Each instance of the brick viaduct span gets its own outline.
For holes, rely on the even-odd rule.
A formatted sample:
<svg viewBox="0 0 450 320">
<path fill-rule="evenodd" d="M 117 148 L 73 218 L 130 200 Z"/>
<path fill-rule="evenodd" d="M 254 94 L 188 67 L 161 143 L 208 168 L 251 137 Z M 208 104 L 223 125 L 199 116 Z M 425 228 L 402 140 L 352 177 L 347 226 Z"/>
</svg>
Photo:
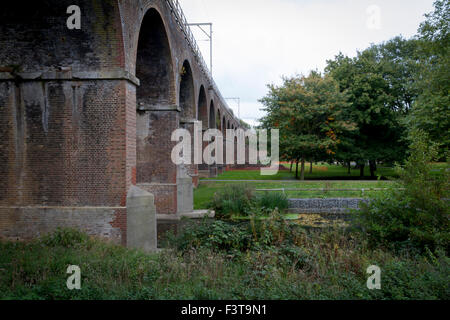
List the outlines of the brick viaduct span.
<svg viewBox="0 0 450 320">
<path fill-rule="evenodd" d="M 171 162 L 171 151 L 176 142 L 171 142 L 171 133 L 178 128 L 193 129 L 193 121 L 203 121 L 203 128 L 236 129 L 240 127 L 240 122 L 226 104 L 209 73 L 187 26 L 183 15 L 176 0 L 49 0 L 28 2 L 18 1 L 3 1 L 0 8 L 0 237 L 15 239 L 28 239 L 62 226 L 75 227 L 126 245 L 127 237 L 127 215 L 126 200 L 128 192 L 133 185 L 154 194 L 157 214 L 176 214 L 192 208 L 192 193 L 189 188 L 198 181 L 198 174 L 215 174 L 222 168 L 195 166 L 182 170 Z M 66 23 L 69 16 L 66 12 L 69 5 L 78 5 L 81 9 L 81 30 L 69 30 Z"/>
</svg>

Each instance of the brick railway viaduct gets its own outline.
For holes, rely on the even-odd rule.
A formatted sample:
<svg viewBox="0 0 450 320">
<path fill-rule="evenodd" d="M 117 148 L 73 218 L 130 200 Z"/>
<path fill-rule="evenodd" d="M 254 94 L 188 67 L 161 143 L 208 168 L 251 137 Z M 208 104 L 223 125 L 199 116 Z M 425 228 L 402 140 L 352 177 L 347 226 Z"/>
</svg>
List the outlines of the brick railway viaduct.
<svg viewBox="0 0 450 320">
<path fill-rule="evenodd" d="M 154 195 L 157 214 L 176 215 L 192 208 L 192 185 L 197 183 L 199 174 L 214 175 L 222 169 L 215 166 L 191 166 L 185 170 L 171 163 L 171 151 L 176 142 L 171 142 L 171 133 L 178 128 L 192 129 L 195 120 L 203 121 L 203 128 L 238 129 L 241 123 L 227 106 L 204 63 L 176 0 L 52 0 L 47 1 L 3 1 L 0 5 L 0 237 L 11 239 L 29 239 L 51 231 L 58 227 L 75 227 L 127 246 L 127 193 L 134 185 Z M 78 5 L 81 9 L 81 30 L 69 30 L 66 23 L 69 16 L 66 12 L 69 5 Z"/>
</svg>

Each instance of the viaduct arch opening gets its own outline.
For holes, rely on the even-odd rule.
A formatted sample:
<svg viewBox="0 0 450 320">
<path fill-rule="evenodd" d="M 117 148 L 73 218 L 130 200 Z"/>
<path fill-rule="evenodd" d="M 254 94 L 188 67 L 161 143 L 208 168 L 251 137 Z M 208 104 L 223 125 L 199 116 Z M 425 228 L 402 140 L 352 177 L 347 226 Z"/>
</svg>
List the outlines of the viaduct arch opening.
<svg viewBox="0 0 450 320">
<path fill-rule="evenodd" d="M 180 82 L 179 101 L 181 112 L 181 127 L 189 131 L 191 136 L 191 146 L 194 146 L 194 127 L 197 115 L 197 109 L 195 106 L 195 95 L 193 74 L 189 62 L 185 60 L 180 71 Z M 179 166 L 177 172 L 178 194 L 178 211 L 182 213 L 193 211 L 193 202 L 188 200 L 193 197 L 192 185 L 197 186 L 198 184 L 198 166 L 194 164 L 194 153 L 191 149 L 191 164 Z"/>
<path fill-rule="evenodd" d="M 136 93 L 138 105 L 140 107 L 167 105 L 172 103 L 171 95 L 171 91 L 173 80 L 173 69 L 171 52 L 165 27 L 161 17 L 155 9 L 150 9 L 145 15 L 140 30 L 137 53 L 136 64 L 136 76 L 140 81 L 140 85 L 137 89 Z"/>
<path fill-rule="evenodd" d="M 208 107 L 207 98 L 204 86 L 202 84 L 199 91 L 197 116 L 197 120 L 202 122 L 202 139 L 203 141 L 203 136 L 204 132 L 208 130 L 209 125 L 208 116 Z M 209 177 L 209 166 L 203 163 L 198 166 L 198 177 L 197 181 L 200 177 Z M 202 155 L 203 155 L 203 152 L 207 145 L 207 143 L 202 141 Z M 194 185 L 198 186 L 198 182 L 194 181 Z"/>
<path fill-rule="evenodd" d="M 221 121 L 221 113 L 219 109 L 218 108 L 215 121 L 216 122 L 215 127 L 215 128 L 221 131 L 222 129 L 221 124 L 222 126 Z"/>
<path fill-rule="evenodd" d="M 215 129 L 216 127 L 216 123 L 215 108 L 214 103 L 212 100 L 210 104 L 209 122 L 209 128 L 211 129 Z"/>
<path fill-rule="evenodd" d="M 195 106 L 194 87 L 194 82 L 191 68 L 189 62 L 186 60 L 183 64 L 180 74 L 181 78 L 180 85 L 179 102 L 180 100 L 181 116 L 182 118 L 191 120 L 196 118 Z"/>
<path fill-rule="evenodd" d="M 177 169 L 171 160 L 171 151 L 174 145 L 171 141 L 171 133 L 179 127 L 180 119 L 179 109 L 176 103 L 174 88 L 175 88 L 172 55 L 168 37 L 164 23 L 158 11 L 152 8 L 146 12 L 141 25 L 137 47 L 136 70 L 136 75 L 140 83 L 136 90 L 137 113 L 136 118 L 136 183 L 139 188 L 154 194 L 157 214 L 177 214 Z"/>
<path fill-rule="evenodd" d="M 209 128 L 208 127 L 208 118 L 207 99 L 206 94 L 203 84 L 200 88 L 199 96 L 198 101 L 198 115 L 197 119 L 202 122 L 202 126 L 204 131 Z"/>
</svg>

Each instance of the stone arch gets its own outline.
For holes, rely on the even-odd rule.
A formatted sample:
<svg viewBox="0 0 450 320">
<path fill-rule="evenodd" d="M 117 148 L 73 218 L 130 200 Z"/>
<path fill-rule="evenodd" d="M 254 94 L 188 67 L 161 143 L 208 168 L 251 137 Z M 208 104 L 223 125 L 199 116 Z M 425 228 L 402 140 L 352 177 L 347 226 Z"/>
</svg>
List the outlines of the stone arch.
<svg viewBox="0 0 450 320">
<path fill-rule="evenodd" d="M 179 103 L 181 111 L 181 127 L 189 131 L 191 135 L 191 146 L 194 145 L 194 121 L 197 116 L 197 109 L 195 105 L 195 93 L 193 75 L 191 67 L 188 60 L 185 60 L 181 69 L 179 72 L 180 76 L 179 97 Z M 178 212 L 190 212 L 193 210 L 192 203 L 185 199 L 193 198 L 192 193 L 192 182 L 196 187 L 198 184 L 198 166 L 194 164 L 194 154 L 192 151 L 191 156 L 191 164 L 187 165 L 180 165 L 177 170 L 178 206 Z"/>
<path fill-rule="evenodd" d="M 76 31 L 67 29 L 67 7 L 74 3 L 68 0 L 48 0 L 46 1 L 30 1 L 25 4 L 23 1 L 2 1 L 0 11 L 0 39 L 2 44 L 0 52 L 0 63 L 2 67 L 15 66 L 23 73 L 31 73 L 48 71 L 53 72 L 65 71 L 65 79 L 69 68 L 73 72 L 109 71 L 114 68 L 121 68 L 125 66 L 124 58 L 125 52 L 123 40 L 111 41 L 111 39 L 122 39 L 123 26 L 120 22 L 120 9 L 117 1 L 106 1 L 99 9 L 94 1 L 78 1 L 82 14 L 82 28 Z M 34 75 L 33 79 L 38 78 Z"/>
<path fill-rule="evenodd" d="M 222 129 L 221 112 L 219 108 L 218 107 L 215 121 L 216 129 L 217 129 L 221 131 Z"/>
<path fill-rule="evenodd" d="M 215 129 L 216 127 L 216 117 L 215 108 L 213 100 L 211 100 L 210 104 L 209 121 L 209 128 L 211 129 Z"/>
<path fill-rule="evenodd" d="M 227 126 L 226 125 L 226 120 L 225 116 L 223 116 L 222 121 L 222 127 L 221 125 L 222 130 L 224 133 L 225 134 Z"/>
<path fill-rule="evenodd" d="M 202 125 L 204 130 L 208 128 L 208 115 L 207 100 L 206 93 L 205 89 L 203 85 L 201 85 L 198 98 L 198 115 L 197 119 L 202 122 Z"/>
<path fill-rule="evenodd" d="M 146 13 L 143 19 L 139 33 L 136 61 L 136 76 L 140 81 L 140 85 L 136 91 L 136 96 L 139 109 L 144 109 L 157 106 L 173 104 L 173 85 L 174 81 L 172 57 L 167 32 L 161 16 L 156 9 L 151 8 Z"/>
<path fill-rule="evenodd" d="M 180 83 L 179 100 L 181 111 L 181 117 L 189 119 L 195 119 L 197 115 L 196 108 L 195 109 L 194 83 L 192 71 L 189 61 L 185 60 L 182 67 L 180 71 L 180 75 L 181 79 Z"/>
<path fill-rule="evenodd" d="M 174 67 L 168 33 L 161 15 L 156 9 L 150 8 L 146 12 L 142 21 L 137 48 L 136 69 L 136 76 L 140 81 L 140 85 L 136 89 L 137 112 L 136 117 L 136 183 L 138 187 L 154 195 L 157 214 L 177 214 L 177 167 L 171 162 L 171 152 L 174 145 L 171 141 L 171 133 L 179 127 L 180 118 L 179 109 L 176 105 Z"/>
</svg>

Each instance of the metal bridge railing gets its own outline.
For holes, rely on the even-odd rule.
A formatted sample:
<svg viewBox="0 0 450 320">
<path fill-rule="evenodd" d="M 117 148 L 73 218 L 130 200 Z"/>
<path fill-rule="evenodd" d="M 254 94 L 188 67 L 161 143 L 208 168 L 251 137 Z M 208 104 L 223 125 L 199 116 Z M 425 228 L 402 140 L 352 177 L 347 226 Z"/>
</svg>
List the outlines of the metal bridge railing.
<svg viewBox="0 0 450 320">
<path fill-rule="evenodd" d="M 166 0 L 167 5 L 174 16 L 177 23 L 181 30 L 184 34 L 187 42 L 193 52 L 196 59 L 200 67 L 210 83 L 216 92 L 225 108 L 234 116 L 233 112 L 224 99 L 221 94 L 203 57 L 199 47 L 196 41 L 193 33 L 190 27 L 179 2 L 179 0 Z"/>
</svg>

